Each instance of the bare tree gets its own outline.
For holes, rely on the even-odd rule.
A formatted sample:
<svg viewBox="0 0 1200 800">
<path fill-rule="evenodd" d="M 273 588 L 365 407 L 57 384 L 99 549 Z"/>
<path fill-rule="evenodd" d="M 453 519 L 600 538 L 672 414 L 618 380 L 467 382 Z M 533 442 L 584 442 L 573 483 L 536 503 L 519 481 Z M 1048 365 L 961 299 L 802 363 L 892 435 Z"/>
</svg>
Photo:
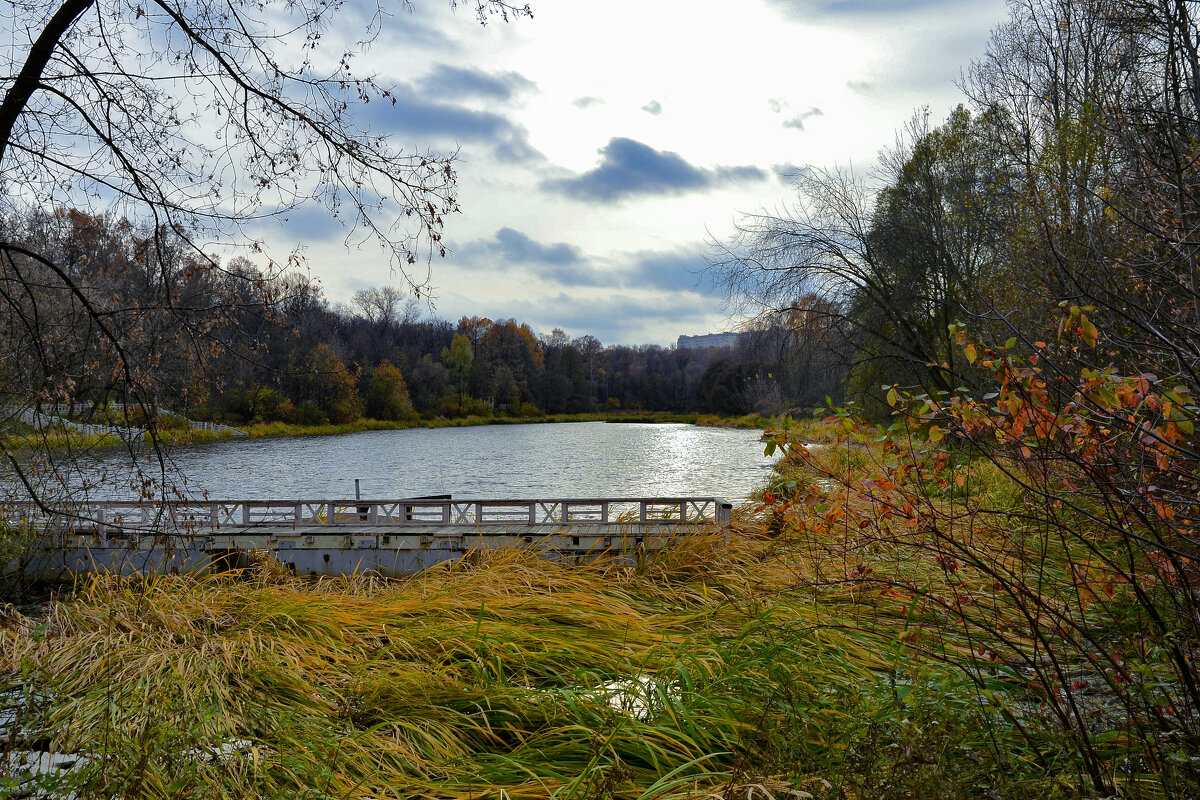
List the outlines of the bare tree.
<svg viewBox="0 0 1200 800">
<path fill-rule="evenodd" d="M 809 297 L 808 305 L 841 317 L 831 328 L 851 337 L 845 349 L 854 354 L 850 372 L 856 394 L 864 400 L 878 394 L 881 383 L 918 384 L 929 390 L 949 391 L 964 380 L 947 328 L 957 317 L 981 313 L 989 303 L 973 301 L 994 280 L 996 243 L 1001 228 L 992 213 L 1008 199 L 1007 178 L 993 166 L 986 138 L 976 135 L 980 122 L 960 107 L 941 127 L 930 128 L 927 113 L 918 113 L 898 138 L 895 147 L 882 155 L 874 183 L 847 170 L 808 168 L 794 177 L 798 200 L 783 213 L 746 215 L 729 243 L 721 244 L 709 267 L 734 311 L 780 315 L 794 314 L 802 297 Z"/>
<path fill-rule="evenodd" d="M 415 298 L 410 298 L 410 302 L 401 306 L 405 296 L 397 287 L 390 286 L 376 287 L 356 291 L 351 302 L 353 307 L 363 314 L 366 319 L 381 331 L 385 331 L 395 324 L 412 320 L 416 306 Z"/>
<path fill-rule="evenodd" d="M 972 66 L 965 88 L 975 104 L 993 114 L 998 151 L 1021 173 L 1024 186 L 1019 202 L 1019 222 L 1009 230 L 1009 261 L 1026 264 L 1029 287 L 1050 297 L 1097 307 L 1091 316 L 1106 333 L 1102 362 L 1125 368 L 1186 376 L 1191 386 L 1200 381 L 1200 293 L 1197 233 L 1200 228 L 1200 182 L 1196 178 L 1200 136 L 1200 30 L 1194 17 L 1195 4 L 1181 0 L 1085 0 L 1022 0 L 1013 3 L 1012 19 L 996 31 L 986 55 Z"/>
<path fill-rule="evenodd" d="M 223 269 L 208 245 L 239 245 L 263 254 L 249 224 L 315 202 L 347 225 L 349 237 L 381 243 L 402 280 L 419 296 L 429 292 L 431 258 L 443 254 L 444 217 L 457 209 L 453 155 L 402 150 L 360 125 L 351 110 L 356 104 L 396 102 L 389 87 L 355 69 L 355 57 L 391 20 L 380 5 L 355 46 L 331 53 L 322 45 L 345 7 L 343 0 L 57 0 L 12 0 L 0 12 L 11 35 L 0 51 L 0 315 L 8 315 L 7 330 L 20 334 L 9 346 L 18 359 L 41 359 L 37 384 L 14 382 L 5 398 L 25 404 L 74 401 L 77 374 L 53 367 L 54 337 L 64 331 L 90 331 L 85 365 L 108 378 L 125 401 L 154 411 L 157 369 L 145 339 L 182 336 L 197 358 L 224 342 L 212 332 L 212 316 L 236 297 L 252 296 L 268 310 L 281 300 L 271 279 L 292 261 L 269 257 L 266 275 Z M 44 210 L 78 208 L 145 229 L 139 252 L 98 281 L 96 270 L 74 270 L 49 236 L 27 221 Z M 530 14 L 501 0 L 471 0 L 479 19 Z M 199 297 L 187 293 L 198 281 L 206 287 Z M 222 291 L 246 283 L 256 284 L 244 292 Z"/>
<path fill-rule="evenodd" d="M 0 161 L 6 213 L 34 203 L 48 208 L 77 205 L 85 198 L 111 203 L 161 225 L 222 233 L 262 216 L 282 214 L 313 198 L 357 229 L 375 237 L 389 249 L 401 274 L 418 290 L 427 290 L 428 278 L 406 271 L 441 246 L 443 216 L 456 208 L 452 155 L 401 151 L 359 126 L 350 113 L 352 102 L 394 102 L 390 89 L 352 71 L 356 52 L 348 50 L 329 58 L 317 48 L 344 3 L 320 1 L 182 0 L 67 0 L 56 8 L 34 0 L 12 3 L 11 28 L 28 30 L 30 42 L 13 44 L 6 55 L 5 95 L 0 107 Z M 477 13 L 506 15 L 513 9 L 498 0 L 477 0 Z M 381 10 L 370 22 L 364 41 L 374 38 L 384 21 Z"/>
</svg>

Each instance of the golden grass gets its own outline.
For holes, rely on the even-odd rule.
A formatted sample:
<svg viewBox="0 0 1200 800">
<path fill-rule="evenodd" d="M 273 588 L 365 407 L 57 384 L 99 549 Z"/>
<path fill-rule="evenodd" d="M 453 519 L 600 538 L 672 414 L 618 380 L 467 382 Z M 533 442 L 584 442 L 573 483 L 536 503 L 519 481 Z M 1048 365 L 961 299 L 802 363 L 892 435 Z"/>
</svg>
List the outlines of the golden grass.
<svg viewBox="0 0 1200 800">
<path fill-rule="evenodd" d="M 673 797 L 713 791 L 729 782 L 749 732 L 768 730 L 761 712 L 746 714 L 749 681 L 770 692 L 779 665 L 762 661 L 761 644 L 746 636 L 766 615 L 756 595 L 785 587 L 786 575 L 760 573 L 767 555 L 760 541 L 724 548 L 721 535 L 697 535 L 635 569 L 610 565 L 569 566 L 522 551 L 483 554 L 476 564 L 432 571 L 401 581 L 365 576 L 304 582 L 273 571 L 209 578 L 170 576 L 144 580 L 99 576 L 79 586 L 72 600 L 52 604 L 48 618 L 7 627 L 0 672 L 50 698 L 41 722 L 60 751 L 91 754 L 88 790 L 126 795 L 297 796 L 316 787 L 328 796 L 531 797 L 562 796 Z M 605 699 L 605 684 L 650 676 L 657 679 L 652 715 L 642 719 L 614 708 Z M 828 631 L 804 641 L 818 651 L 861 648 L 852 637 Z M 804 614 L 790 606 L 773 627 L 795 625 Z"/>
<path fill-rule="evenodd" d="M 1022 599 L 997 588 L 997 577 L 1035 587 L 1060 624 L 1114 625 L 1126 587 L 1082 609 L 1069 551 L 1019 514 L 1028 498 L 996 469 L 972 463 L 970 481 L 933 492 L 911 526 L 889 518 L 861 484 L 889 461 L 879 445 L 846 443 L 827 427 L 802 422 L 795 435 L 824 446 L 785 462 L 774 487 L 792 502 L 765 515 L 741 508 L 728 535 L 700 531 L 631 566 L 601 562 L 575 566 L 540 557 L 535 550 L 482 551 L 462 563 L 397 581 L 366 575 L 312 581 L 296 579 L 268 563 L 234 577 L 89 578 L 39 620 L 11 614 L 0 628 L 0 671 L 8 685 L 38 698 L 22 723 L 27 739 L 48 735 L 57 751 L 87 754 L 91 764 L 73 775 L 81 796 L 141 797 L 654 798 L 713 797 L 1079 797 L 1090 792 L 1067 735 L 1045 709 L 1046 691 L 1023 672 L 1042 657 Z M 1115 726 L 1096 730 L 1096 741 L 1126 796 L 1160 796 L 1161 786 L 1128 766 L 1141 750 Z M 959 562 L 947 570 L 945 541 L 932 534 L 932 522 L 951 525 Z M 610 703 L 614 693 L 636 693 L 641 712 Z"/>
</svg>

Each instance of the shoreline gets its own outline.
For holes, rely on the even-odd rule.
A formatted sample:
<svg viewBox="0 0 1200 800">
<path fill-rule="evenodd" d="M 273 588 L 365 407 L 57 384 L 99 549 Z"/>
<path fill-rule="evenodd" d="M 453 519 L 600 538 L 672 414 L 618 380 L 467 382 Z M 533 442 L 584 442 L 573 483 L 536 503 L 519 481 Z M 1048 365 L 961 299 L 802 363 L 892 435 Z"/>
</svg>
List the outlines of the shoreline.
<svg viewBox="0 0 1200 800">
<path fill-rule="evenodd" d="M 640 412 L 628 411 L 546 415 L 535 417 L 480 417 L 420 419 L 397 421 L 361 420 L 349 423 L 306 426 L 279 422 L 254 424 L 240 428 L 250 439 L 340 435 L 357 432 L 499 425 L 540 424 L 561 424 L 591 422 L 604 422 L 616 424 L 688 424 L 704 427 L 723 427 L 739 429 L 768 428 L 779 419 L 753 415 L 729 417 L 693 412 Z M 127 442 L 114 435 L 96 436 L 57 431 L 49 434 L 27 434 L 13 437 L 8 444 L 11 451 L 24 451 L 82 449 L 105 449 L 127 446 Z M 176 430 L 168 429 L 159 432 L 156 438 L 144 433 L 142 441 L 147 444 L 156 442 L 168 446 L 196 444 L 235 439 L 230 431 L 216 432 L 199 429 Z"/>
</svg>

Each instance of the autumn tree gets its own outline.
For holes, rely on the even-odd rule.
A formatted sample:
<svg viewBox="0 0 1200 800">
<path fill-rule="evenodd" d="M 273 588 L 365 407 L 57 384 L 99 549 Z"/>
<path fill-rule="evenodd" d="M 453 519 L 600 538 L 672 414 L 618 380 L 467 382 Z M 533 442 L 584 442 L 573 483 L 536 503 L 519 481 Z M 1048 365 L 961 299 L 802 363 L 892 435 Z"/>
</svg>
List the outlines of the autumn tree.
<svg viewBox="0 0 1200 800">
<path fill-rule="evenodd" d="M 410 378 L 410 397 L 417 411 L 424 415 L 433 415 L 436 411 L 439 401 L 451 389 L 451 382 L 448 370 L 443 364 L 435 360 L 432 354 L 427 353 L 414 363 L 409 372 Z"/>
<path fill-rule="evenodd" d="M 602 343 L 595 337 L 589 334 L 585 334 L 572 341 L 572 347 L 581 358 L 587 378 L 587 394 L 580 411 L 593 411 L 597 403 L 598 393 L 602 384 L 603 370 L 601 363 L 600 356 L 603 349 Z"/>
<path fill-rule="evenodd" d="M 726 289 L 730 309 L 753 316 L 788 316 L 803 297 L 837 315 L 838 324 L 829 328 L 848 337 L 842 350 L 850 355 L 849 374 L 856 397 L 878 401 L 881 384 L 901 383 L 943 392 L 961 384 L 966 375 L 947 330 L 953 320 L 992 312 L 991 296 L 1008 303 L 1012 294 L 991 290 L 1004 283 L 996 247 L 1005 230 L 1003 209 L 1011 200 L 1010 179 L 991 157 L 987 123 L 959 107 L 940 127 L 930 127 L 927 114 L 918 113 L 883 157 L 874 183 L 848 170 L 812 168 L 795 176 L 797 202 L 785 213 L 744 216 L 731 242 L 720 244 L 709 271 Z"/>
<path fill-rule="evenodd" d="M 475 350 L 473 377 L 477 375 L 485 393 L 480 396 L 492 398 L 496 406 L 516 407 L 520 402 L 533 402 L 532 387 L 540 383 L 543 355 L 538 346 L 537 339 L 528 325 L 519 325 L 513 320 L 501 320 L 489 326 L 482 336 Z"/>
<path fill-rule="evenodd" d="M 449 372 L 450 380 L 457 391 L 460 404 L 466 399 L 474 356 L 471 343 L 465 334 L 455 334 L 450 345 L 442 350 L 441 357 L 443 362 Z"/>
<path fill-rule="evenodd" d="M 415 415 L 406 383 L 400 370 L 385 360 L 373 370 L 366 390 L 366 414 L 373 419 L 394 421 L 407 419 Z"/>
<path fill-rule="evenodd" d="M 1025 0 L 1014 5 L 1010 21 L 996 30 L 985 56 L 973 65 L 965 87 L 976 105 L 994 110 L 995 136 L 1009 162 L 1019 168 L 1022 180 L 1021 223 L 1010 230 L 1010 259 L 1025 268 L 1023 283 L 1030 295 L 1094 306 L 1090 318 L 1108 333 L 1100 361 L 1162 374 L 1183 373 L 1194 387 L 1200 379 L 1200 264 L 1194 238 L 1200 223 L 1200 181 L 1195 166 L 1200 149 L 1200 37 L 1193 3 L 1172 0 L 1154 3 L 1051 0 Z"/>
<path fill-rule="evenodd" d="M 289 380 L 293 394 L 298 400 L 297 412 L 302 416 L 315 413 L 319 417 L 301 420 L 309 423 L 330 422 L 336 424 L 352 422 L 363 417 L 363 404 L 358 392 L 359 375 L 351 372 L 344 362 L 328 345 L 319 344 L 303 358 L 294 362 L 290 370 Z"/>
</svg>

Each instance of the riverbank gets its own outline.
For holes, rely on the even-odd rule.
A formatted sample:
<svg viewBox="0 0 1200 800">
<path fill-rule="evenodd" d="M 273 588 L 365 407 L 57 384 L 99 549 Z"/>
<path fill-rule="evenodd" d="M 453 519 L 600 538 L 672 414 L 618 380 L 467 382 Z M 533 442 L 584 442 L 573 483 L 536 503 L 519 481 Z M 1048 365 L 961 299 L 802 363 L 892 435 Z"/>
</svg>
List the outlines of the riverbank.
<svg viewBox="0 0 1200 800">
<path fill-rule="evenodd" d="M 737 511 L 729 533 L 703 530 L 630 566 L 565 563 L 540 557 L 535 549 L 475 554 L 461 563 L 397 581 L 367 576 L 300 581 L 269 561 L 232 577 L 88 578 L 34 620 L 7 606 L 0 614 L 0 690 L 10 721 L 9 751 L 25 759 L 39 745 L 74 765 L 0 785 L 25 791 L 53 786 L 60 796 L 393 797 L 476 798 L 612 797 L 628 800 L 755 796 L 804 800 L 875 798 L 1161 798 L 1198 796 L 1196 741 L 1187 683 L 1178 674 L 1191 666 L 1184 576 L 1158 549 L 1131 548 L 1098 524 L 1106 510 L 1086 497 L 1044 503 L 1029 456 L 995 457 L 897 425 L 881 430 L 843 416 L 771 433 L 770 442 L 782 456 L 761 495 Z"/>
<path fill-rule="evenodd" d="M 771 418 L 754 415 L 731 417 L 695 413 L 618 411 L 591 413 L 546 415 L 534 417 L 480 417 L 419 419 L 393 422 L 389 421 L 365 420 L 339 425 L 300 426 L 280 422 L 252 425 L 244 428 L 251 438 L 261 438 L 287 436 L 336 435 L 371 430 L 400 430 L 420 428 L 429 429 L 496 425 L 557 424 L 591 422 L 661 424 L 674 423 L 691 424 L 709 427 L 727 427 L 741 429 L 765 428 L 773 424 Z"/>
<path fill-rule="evenodd" d="M 279 422 L 253 424 L 239 428 L 253 439 L 305 436 L 328 436 L 369 431 L 376 431 L 529 424 L 555 424 L 589 422 L 666 424 L 675 423 L 742 429 L 763 429 L 775 423 L 771 418 L 755 415 L 732 417 L 694 413 L 617 411 L 580 414 L 545 415 L 534 417 L 480 417 L 417 419 L 398 421 L 361 420 L 349 423 L 306 426 Z M 72 431 L 53 430 L 45 432 L 32 432 L 11 436 L 6 443 L 11 451 L 61 450 L 89 450 L 124 447 L 129 445 L 116 435 L 89 435 Z M 196 428 L 168 428 L 158 432 L 156 437 L 144 433 L 143 440 L 146 444 L 182 445 L 234 439 L 233 433 L 227 430 L 219 432 Z"/>
</svg>

